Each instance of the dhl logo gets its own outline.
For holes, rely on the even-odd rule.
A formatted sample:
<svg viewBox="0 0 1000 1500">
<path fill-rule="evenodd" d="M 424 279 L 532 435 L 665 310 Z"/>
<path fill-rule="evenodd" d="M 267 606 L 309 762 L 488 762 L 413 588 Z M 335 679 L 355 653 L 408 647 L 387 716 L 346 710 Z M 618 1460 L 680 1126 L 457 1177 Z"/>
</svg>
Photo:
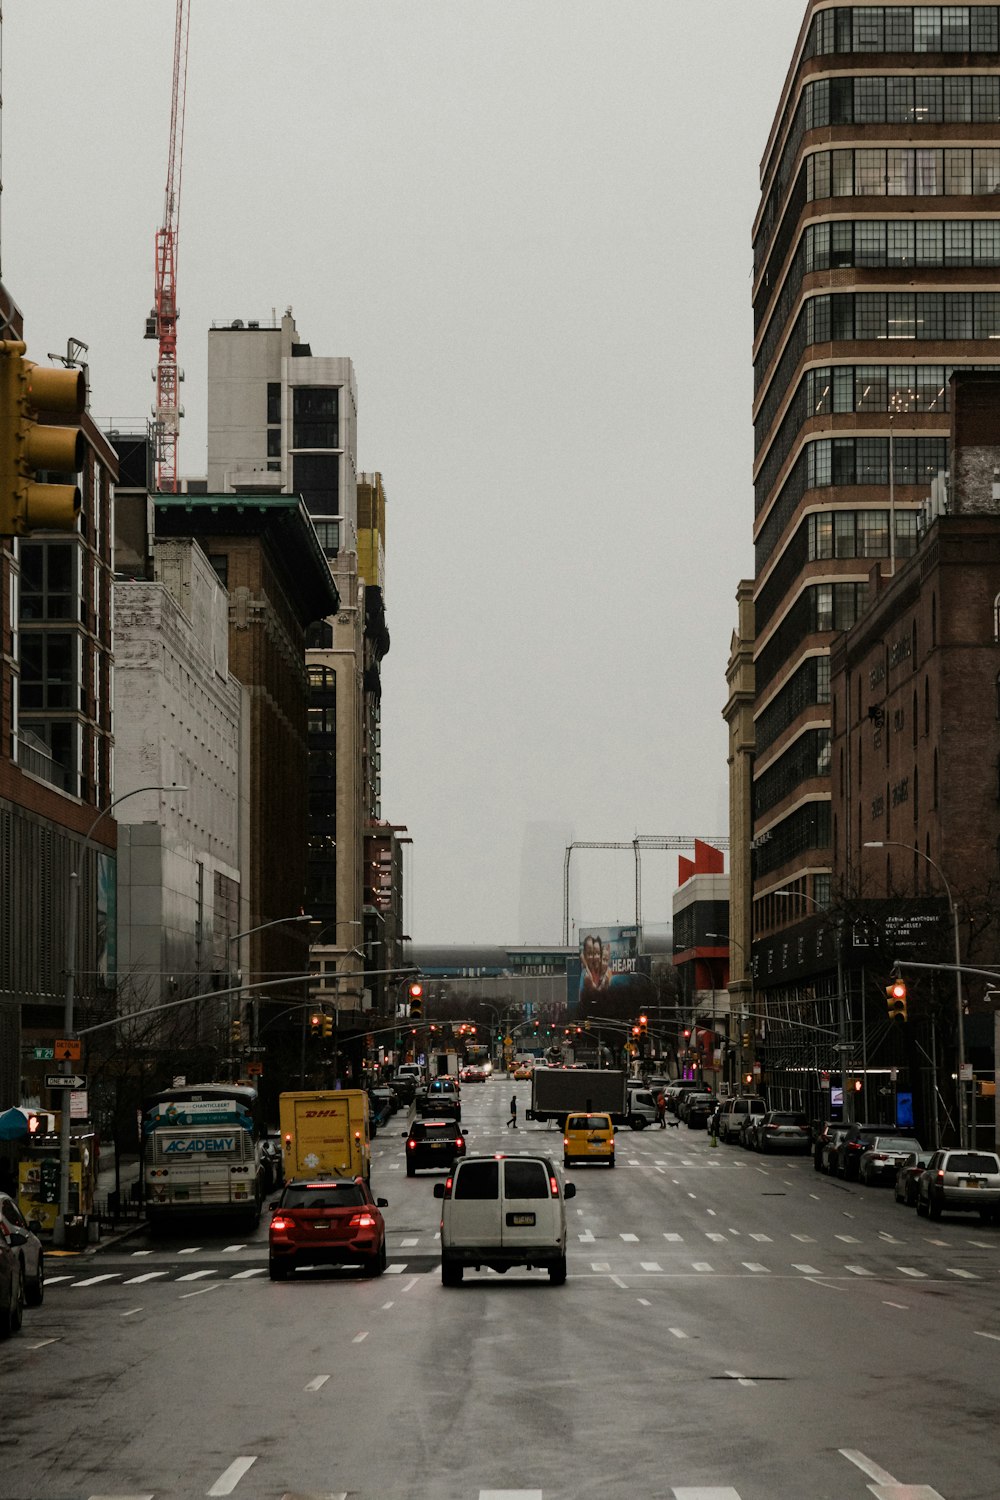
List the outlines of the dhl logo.
<svg viewBox="0 0 1000 1500">
<path fill-rule="evenodd" d="M 312 1109 L 305 1111 L 305 1118 L 309 1119 L 316 1118 L 336 1118 L 341 1112 L 335 1109 L 331 1108 L 329 1109 Z"/>
</svg>

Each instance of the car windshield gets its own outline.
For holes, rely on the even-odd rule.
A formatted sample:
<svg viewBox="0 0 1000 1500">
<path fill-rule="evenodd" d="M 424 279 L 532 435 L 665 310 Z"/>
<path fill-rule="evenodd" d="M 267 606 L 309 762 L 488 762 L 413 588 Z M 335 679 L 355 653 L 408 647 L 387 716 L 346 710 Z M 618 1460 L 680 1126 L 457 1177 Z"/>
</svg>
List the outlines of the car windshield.
<svg viewBox="0 0 1000 1500">
<path fill-rule="evenodd" d="M 805 1115 L 785 1112 L 774 1112 L 768 1117 L 771 1123 L 779 1125 L 805 1126 L 807 1122 Z"/>
<path fill-rule="evenodd" d="M 973 1152 L 951 1152 L 947 1157 L 945 1164 L 945 1170 L 952 1172 L 968 1172 L 1000 1174 L 1000 1160 L 997 1156 Z"/>
<path fill-rule="evenodd" d="M 573 1130 L 605 1130 L 610 1129 L 610 1118 L 605 1115 L 579 1115 L 570 1117 L 567 1123 L 567 1128 Z"/>
<path fill-rule="evenodd" d="M 411 1133 L 415 1139 L 425 1138 L 429 1139 L 454 1138 L 456 1126 L 449 1122 L 427 1124 L 421 1129 L 415 1124 L 412 1128 Z"/>
<path fill-rule="evenodd" d="M 288 1209 L 305 1208 L 312 1210 L 331 1208 L 356 1207 L 365 1202 L 364 1195 L 359 1185 L 352 1183 L 331 1183 L 318 1186 L 303 1185 L 287 1187 L 283 1196 L 281 1206 Z"/>
<path fill-rule="evenodd" d="M 873 1143 L 873 1148 L 880 1151 L 913 1152 L 913 1143 L 911 1139 L 887 1136 L 888 1137 L 878 1137 Z"/>
</svg>

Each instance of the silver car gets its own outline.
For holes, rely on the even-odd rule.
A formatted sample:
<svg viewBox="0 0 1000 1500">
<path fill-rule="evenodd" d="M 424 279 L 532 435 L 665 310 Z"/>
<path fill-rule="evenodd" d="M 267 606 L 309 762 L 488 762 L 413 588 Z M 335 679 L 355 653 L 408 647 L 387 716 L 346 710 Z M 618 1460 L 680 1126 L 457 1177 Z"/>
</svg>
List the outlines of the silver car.
<svg viewBox="0 0 1000 1500">
<path fill-rule="evenodd" d="M 889 1135 L 877 1136 L 868 1144 L 859 1160 L 859 1181 L 866 1185 L 895 1178 L 896 1170 L 909 1155 L 922 1150 L 921 1144 L 911 1138 Z"/>
<path fill-rule="evenodd" d="M 1000 1157 L 996 1153 L 966 1149 L 950 1149 L 935 1152 L 919 1180 L 916 1206 L 918 1214 L 938 1221 L 943 1211 L 978 1212 L 983 1223 L 995 1222 L 1000 1216 Z"/>
</svg>

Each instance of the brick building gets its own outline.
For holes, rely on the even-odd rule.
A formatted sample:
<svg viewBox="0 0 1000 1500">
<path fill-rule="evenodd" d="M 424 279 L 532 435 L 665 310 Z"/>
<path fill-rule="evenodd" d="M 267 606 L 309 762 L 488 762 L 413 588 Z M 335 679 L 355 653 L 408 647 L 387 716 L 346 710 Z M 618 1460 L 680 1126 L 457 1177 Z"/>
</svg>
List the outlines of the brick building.
<svg viewBox="0 0 1000 1500">
<path fill-rule="evenodd" d="M 37 532 L 19 540 L 0 538 L 0 1105 L 42 1101 L 42 1073 L 52 1065 L 26 1058 L 29 1044 L 50 1044 L 62 1023 L 68 897 L 71 871 L 81 875 L 77 994 L 85 1004 L 108 994 L 108 982 L 114 971 L 114 820 L 104 818 L 94 830 L 81 863 L 82 844 L 96 816 L 112 798 L 111 500 L 117 468 L 115 455 L 87 412 L 79 421 L 87 448 L 79 480 L 83 504 L 76 532 Z M 22 339 L 24 319 L 6 291 L 0 286 L 0 337 Z"/>
</svg>

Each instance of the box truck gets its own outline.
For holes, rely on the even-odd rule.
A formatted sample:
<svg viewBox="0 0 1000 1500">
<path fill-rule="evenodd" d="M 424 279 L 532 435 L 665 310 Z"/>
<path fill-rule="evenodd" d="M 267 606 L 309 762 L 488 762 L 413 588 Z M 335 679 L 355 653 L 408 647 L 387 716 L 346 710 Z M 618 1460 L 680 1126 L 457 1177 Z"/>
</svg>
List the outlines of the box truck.
<svg viewBox="0 0 1000 1500">
<path fill-rule="evenodd" d="M 605 1069 L 550 1068 L 536 1065 L 531 1075 L 531 1102 L 524 1115 L 527 1120 L 564 1122 L 568 1114 L 576 1112 L 608 1112 L 614 1123 L 624 1123 L 628 1117 L 625 1073 L 619 1070 Z"/>
<path fill-rule="evenodd" d="M 331 1177 L 361 1177 L 369 1181 L 371 1161 L 369 1100 L 365 1090 L 288 1091 L 279 1096 L 280 1128 L 285 1181 Z"/>
</svg>

